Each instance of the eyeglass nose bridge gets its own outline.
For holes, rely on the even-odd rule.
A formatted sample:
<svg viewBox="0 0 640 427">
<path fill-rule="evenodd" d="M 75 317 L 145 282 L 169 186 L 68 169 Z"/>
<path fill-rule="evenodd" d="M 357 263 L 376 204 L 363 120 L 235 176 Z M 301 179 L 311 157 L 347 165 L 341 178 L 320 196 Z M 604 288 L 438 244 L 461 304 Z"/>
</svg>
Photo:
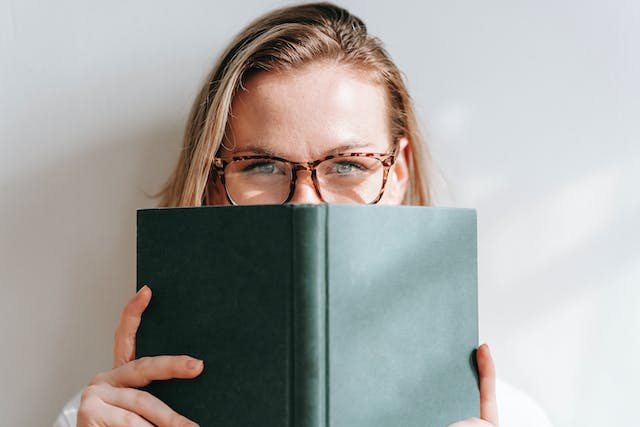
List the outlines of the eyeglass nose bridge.
<svg viewBox="0 0 640 427">
<path fill-rule="evenodd" d="M 285 203 L 289 202 L 292 199 L 295 192 L 296 184 L 297 182 L 298 172 L 305 170 L 310 172 L 311 181 L 316 194 L 321 201 L 325 202 L 320 192 L 319 187 L 317 180 L 316 167 L 321 161 L 312 161 L 314 162 L 298 163 L 292 163 L 290 188 L 289 195 Z"/>
</svg>

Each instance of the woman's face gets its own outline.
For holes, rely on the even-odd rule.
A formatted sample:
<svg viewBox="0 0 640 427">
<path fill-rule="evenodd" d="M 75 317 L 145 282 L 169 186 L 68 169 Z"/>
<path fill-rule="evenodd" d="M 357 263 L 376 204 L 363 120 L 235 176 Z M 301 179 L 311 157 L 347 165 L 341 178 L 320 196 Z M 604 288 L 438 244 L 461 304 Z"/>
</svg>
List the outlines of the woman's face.
<svg viewBox="0 0 640 427">
<path fill-rule="evenodd" d="M 261 72 L 249 79 L 233 101 L 227 141 L 219 155 L 225 157 L 252 155 L 270 155 L 296 162 L 309 162 L 337 153 L 360 152 L 385 153 L 392 151 L 393 143 L 390 133 L 388 108 L 384 88 L 370 81 L 366 73 L 333 63 L 312 63 L 300 69 L 286 72 Z M 407 139 L 401 139 L 398 159 L 390 171 L 381 203 L 400 204 L 404 196 L 407 183 Z M 309 171 L 303 170 L 298 172 L 295 190 L 290 202 L 315 204 L 321 202 L 314 188 Z M 216 204 L 227 204 L 224 190 L 218 180 L 209 200 Z"/>
</svg>

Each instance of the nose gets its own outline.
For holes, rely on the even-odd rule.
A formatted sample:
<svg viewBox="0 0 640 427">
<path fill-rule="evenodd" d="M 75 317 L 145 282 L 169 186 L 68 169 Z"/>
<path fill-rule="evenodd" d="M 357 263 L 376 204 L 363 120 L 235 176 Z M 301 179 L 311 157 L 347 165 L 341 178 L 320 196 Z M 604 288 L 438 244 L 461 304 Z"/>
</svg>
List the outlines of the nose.
<svg viewBox="0 0 640 427">
<path fill-rule="evenodd" d="M 324 202 L 319 197 L 317 193 L 311 177 L 311 172 L 307 170 L 299 170 L 297 173 L 296 182 L 293 195 L 289 202 L 295 204 L 320 204 Z"/>
</svg>

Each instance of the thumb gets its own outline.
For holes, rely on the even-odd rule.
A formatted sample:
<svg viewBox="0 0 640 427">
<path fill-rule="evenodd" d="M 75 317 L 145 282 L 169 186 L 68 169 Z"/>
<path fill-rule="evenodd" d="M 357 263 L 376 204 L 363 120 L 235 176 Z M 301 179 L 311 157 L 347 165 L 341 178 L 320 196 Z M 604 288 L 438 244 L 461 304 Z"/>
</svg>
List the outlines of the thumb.
<svg viewBox="0 0 640 427">
<path fill-rule="evenodd" d="M 140 324 L 142 314 L 147 307 L 151 299 L 152 293 L 150 288 L 145 285 L 129 301 L 125 306 L 121 314 L 119 322 L 115 334 L 113 353 L 113 367 L 116 368 L 134 359 L 135 358 L 136 336 L 138 328 Z"/>
</svg>

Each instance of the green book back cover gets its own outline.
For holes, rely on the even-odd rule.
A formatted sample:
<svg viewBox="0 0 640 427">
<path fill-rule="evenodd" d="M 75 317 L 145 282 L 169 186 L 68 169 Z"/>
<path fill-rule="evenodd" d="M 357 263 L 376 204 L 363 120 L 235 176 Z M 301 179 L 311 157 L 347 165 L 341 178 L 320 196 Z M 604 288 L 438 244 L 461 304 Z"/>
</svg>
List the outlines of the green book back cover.
<svg viewBox="0 0 640 427">
<path fill-rule="evenodd" d="M 479 398 L 472 354 L 477 344 L 476 211 L 465 209 L 389 206 L 333 205 L 264 206 L 155 209 L 138 210 L 138 288 L 146 284 L 153 289 L 153 300 L 143 316 L 137 340 L 137 355 L 188 354 L 204 359 L 205 371 L 196 379 L 152 382 L 148 389 L 179 412 L 205 426 L 330 426 L 334 427 L 441 426 L 479 414 Z"/>
</svg>

